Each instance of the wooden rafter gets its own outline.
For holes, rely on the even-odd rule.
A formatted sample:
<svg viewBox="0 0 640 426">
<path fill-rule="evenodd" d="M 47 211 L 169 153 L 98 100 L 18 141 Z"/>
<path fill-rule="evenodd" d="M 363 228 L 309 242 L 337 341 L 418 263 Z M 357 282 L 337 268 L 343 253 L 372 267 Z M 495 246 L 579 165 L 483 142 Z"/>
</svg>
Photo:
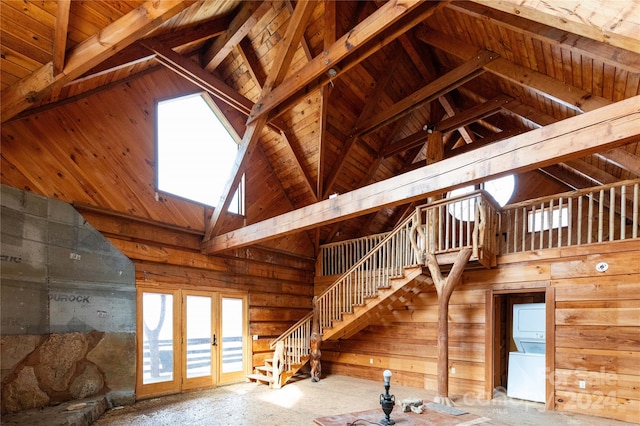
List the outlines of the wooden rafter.
<svg viewBox="0 0 640 426">
<path fill-rule="evenodd" d="M 581 113 L 593 110 L 609 104 L 609 100 L 596 96 L 581 89 L 543 74 L 516 64 L 504 58 L 500 58 L 484 66 L 485 70 L 511 82 L 524 87 L 544 97 Z M 418 39 L 447 53 L 466 60 L 474 57 L 477 48 L 454 39 L 436 31 L 427 30 L 420 27 L 416 32 Z"/>
<path fill-rule="evenodd" d="M 577 158 L 611 147 L 622 145 L 640 137 L 640 95 L 591 112 L 577 116 L 475 150 L 353 191 L 246 227 L 214 238 L 203 244 L 203 251 L 209 254 L 247 245 L 369 213 L 386 206 L 395 205 L 419 199 L 429 194 L 440 193 L 464 184 L 474 183 L 509 172 L 520 172 L 543 167 L 572 158 Z"/>
<path fill-rule="evenodd" d="M 55 76 L 61 73 L 64 67 L 67 37 L 67 33 L 69 20 L 69 13 L 71 4 L 71 0 L 57 0 L 57 8 L 55 30 L 53 46 L 53 72 Z"/>
<path fill-rule="evenodd" d="M 153 37 L 158 42 L 171 49 L 180 48 L 220 35 L 225 31 L 231 19 L 226 15 L 206 22 L 200 23 Z M 84 74 L 79 78 L 70 83 L 76 83 L 116 71 L 119 69 L 131 66 L 137 63 L 146 61 L 155 57 L 151 52 L 140 43 L 134 43 L 110 58 L 104 61 Z"/>
<path fill-rule="evenodd" d="M 252 78 L 261 90 L 266 80 L 266 74 L 256 55 L 255 50 L 247 38 L 243 38 L 236 48 L 243 59 Z"/>
<path fill-rule="evenodd" d="M 595 155 L 608 161 L 636 176 L 640 176 L 640 157 L 629 152 L 622 148 L 616 148 L 616 149 L 605 151 L 606 152 L 596 153 Z"/>
<path fill-rule="evenodd" d="M 281 136 L 283 139 L 284 144 L 289 150 L 291 156 L 294 160 L 295 167 L 299 169 L 302 174 L 304 183 L 307 190 L 317 202 L 317 199 L 313 182 L 307 171 L 303 165 L 301 160 L 301 156 L 299 155 L 291 144 L 290 140 L 285 131 L 281 131 Z"/>
<path fill-rule="evenodd" d="M 310 49 L 309 44 L 306 39 L 305 35 L 303 33 L 301 41 L 301 46 L 303 50 L 308 61 L 310 61 L 313 57 L 312 53 Z M 294 1 L 290 0 L 285 0 L 285 5 L 291 14 L 294 10 Z"/>
<path fill-rule="evenodd" d="M 53 69 L 53 61 L 46 64 L 31 74 L 2 91 L 2 106 L 1 115 L 4 122 L 43 99 L 53 90 L 55 86 L 60 87 L 76 78 L 121 50 L 183 10 L 193 2 L 177 0 L 168 0 L 160 2 L 154 0 L 150 0 L 123 16 L 101 31 L 73 48 L 66 56 L 66 60 L 62 73 L 54 74 Z"/>
<path fill-rule="evenodd" d="M 333 189 L 333 187 L 343 167 L 350 155 L 352 149 L 357 143 L 360 137 L 357 133 L 357 129 L 368 119 L 372 116 L 380 98 L 385 92 L 387 86 L 393 77 L 395 68 L 399 62 L 401 50 L 397 49 L 395 54 L 390 57 L 386 67 L 387 71 L 381 77 L 376 80 L 376 83 L 369 93 L 365 98 L 365 104 L 354 125 L 347 140 L 344 144 L 336 162 L 330 172 L 324 185 L 324 191 L 321 198 L 326 198 Z"/>
<path fill-rule="evenodd" d="M 430 102 L 447 93 L 459 86 L 471 80 L 480 74 L 484 72 L 483 67 L 494 60 L 499 56 L 494 53 L 486 51 L 477 51 L 475 56 L 466 61 L 466 62 L 440 77 L 381 112 L 370 118 L 358 129 L 358 133 L 363 134 L 370 132 L 402 117 L 425 103 Z"/>
<path fill-rule="evenodd" d="M 213 71 L 240 42 L 257 23 L 267 9 L 271 7 L 271 3 L 267 1 L 263 2 L 251 1 L 241 2 L 241 8 L 230 23 L 226 32 L 218 37 L 202 56 L 202 64 L 204 69 L 208 71 Z"/>
<path fill-rule="evenodd" d="M 316 1 L 299 2 L 290 19 L 284 37 L 276 47 L 277 51 L 273 66 L 264 84 L 260 98 L 262 99 L 273 90 L 273 88 L 282 82 L 299 43 L 304 33 L 304 27 L 315 6 Z M 222 214 L 227 208 L 232 198 L 233 192 L 239 183 L 247 161 L 256 146 L 262 130 L 267 122 L 267 116 L 263 115 L 259 120 L 247 123 L 247 127 L 231 172 L 231 178 L 227 181 L 219 202 L 211 217 L 211 220 L 206 228 L 204 241 L 208 241 L 216 231 Z M 260 109 L 261 103 L 257 103 L 252 110 Z"/>
<path fill-rule="evenodd" d="M 620 49 L 608 44 L 601 43 L 574 33 L 560 30 L 556 27 L 549 26 L 547 22 L 543 23 L 533 21 L 522 16 L 504 12 L 498 9 L 494 9 L 488 5 L 478 3 L 470 1 L 456 1 L 448 4 L 447 8 L 488 22 L 499 27 L 506 28 L 517 33 L 548 44 L 565 48 L 582 55 L 596 59 L 610 65 L 635 73 L 640 72 L 640 54 L 628 50 Z"/>
<path fill-rule="evenodd" d="M 545 24 L 607 44 L 640 53 L 640 43 L 638 43 L 638 34 L 640 34 L 640 6 L 637 2 L 615 1 L 594 1 L 586 2 L 578 0 L 565 0 L 559 3 L 530 0 L 473 0 L 489 7 Z"/>
<path fill-rule="evenodd" d="M 513 99 L 508 96 L 502 95 L 473 107 L 463 112 L 448 118 L 435 125 L 435 130 L 445 133 L 457 128 L 462 127 L 483 118 L 496 113 Z M 383 152 L 384 157 L 388 157 L 420 145 L 427 139 L 433 130 L 422 130 L 400 141 L 388 146 Z"/>
<path fill-rule="evenodd" d="M 355 53 L 360 48 L 401 18 L 408 15 L 411 11 L 422 3 L 418 0 L 395 0 L 388 2 L 381 8 L 372 14 L 333 44 L 320 55 L 316 57 L 289 79 L 281 84 L 261 100 L 259 109 L 255 111 L 250 120 L 255 121 L 267 114 L 287 100 L 310 83 L 327 72 L 331 68 L 336 66 L 342 60 Z M 344 72 L 346 67 L 340 67 L 339 72 Z M 320 86 L 327 82 L 325 80 Z"/>
</svg>

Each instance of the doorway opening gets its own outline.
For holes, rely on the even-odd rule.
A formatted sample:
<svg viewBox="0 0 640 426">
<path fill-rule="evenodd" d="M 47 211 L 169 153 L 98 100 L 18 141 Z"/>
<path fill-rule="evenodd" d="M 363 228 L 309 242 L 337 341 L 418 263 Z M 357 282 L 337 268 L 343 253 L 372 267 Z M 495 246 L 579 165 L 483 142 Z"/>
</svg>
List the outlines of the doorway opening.
<svg viewBox="0 0 640 426">
<path fill-rule="evenodd" d="M 492 371 L 493 394 L 507 396 L 530 401 L 545 402 L 547 398 L 547 374 L 549 362 L 547 355 L 549 342 L 548 335 L 551 328 L 546 311 L 547 298 L 545 289 L 532 289 L 527 291 L 498 293 L 493 293 L 493 348 Z"/>
</svg>

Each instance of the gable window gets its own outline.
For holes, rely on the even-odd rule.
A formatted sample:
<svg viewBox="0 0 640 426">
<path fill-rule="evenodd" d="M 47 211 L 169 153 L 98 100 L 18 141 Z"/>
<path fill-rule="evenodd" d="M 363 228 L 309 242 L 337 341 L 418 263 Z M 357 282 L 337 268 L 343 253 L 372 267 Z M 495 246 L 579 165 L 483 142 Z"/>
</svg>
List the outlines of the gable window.
<svg viewBox="0 0 640 426">
<path fill-rule="evenodd" d="M 200 93 L 157 102 L 157 184 L 158 190 L 213 207 L 217 206 L 225 186 L 230 176 L 237 155 L 239 138 L 207 94 Z M 229 206 L 228 212 L 244 214 L 244 176 Z"/>
<path fill-rule="evenodd" d="M 565 206 L 561 208 L 555 207 L 552 209 L 546 208 L 543 210 L 528 211 L 528 232 L 535 232 L 546 231 L 552 229 L 559 229 L 562 227 L 568 227 L 569 222 L 568 207 Z"/>
</svg>

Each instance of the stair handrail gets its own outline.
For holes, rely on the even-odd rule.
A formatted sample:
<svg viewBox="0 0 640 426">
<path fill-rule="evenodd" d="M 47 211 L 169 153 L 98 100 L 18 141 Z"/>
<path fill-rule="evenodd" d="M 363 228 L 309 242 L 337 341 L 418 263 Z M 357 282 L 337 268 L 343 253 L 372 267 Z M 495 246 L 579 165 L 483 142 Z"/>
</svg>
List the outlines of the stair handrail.
<svg viewBox="0 0 640 426">
<path fill-rule="evenodd" d="M 417 264 L 416 254 L 410 242 L 410 233 L 415 232 L 414 225 L 418 214 L 415 212 L 402 222 L 361 259 L 345 272 L 330 286 L 318 295 L 316 299 L 316 304 L 318 311 L 319 325 L 321 335 L 324 328 L 332 326 L 333 322 L 340 319 L 344 313 L 351 312 L 354 305 L 361 305 L 365 303 L 365 299 L 376 296 L 379 288 L 388 286 L 390 278 L 394 276 L 400 276 L 404 267 Z M 390 250 L 384 253 L 380 253 L 386 246 L 390 246 Z"/>
<path fill-rule="evenodd" d="M 284 366 L 283 371 L 290 371 L 292 366 L 297 364 L 301 364 L 304 357 L 308 357 L 310 353 L 311 324 L 313 316 L 313 311 L 311 311 L 293 325 L 278 337 L 270 343 L 270 349 L 274 350 L 278 342 L 283 341 L 285 349 L 284 356 Z"/>
</svg>

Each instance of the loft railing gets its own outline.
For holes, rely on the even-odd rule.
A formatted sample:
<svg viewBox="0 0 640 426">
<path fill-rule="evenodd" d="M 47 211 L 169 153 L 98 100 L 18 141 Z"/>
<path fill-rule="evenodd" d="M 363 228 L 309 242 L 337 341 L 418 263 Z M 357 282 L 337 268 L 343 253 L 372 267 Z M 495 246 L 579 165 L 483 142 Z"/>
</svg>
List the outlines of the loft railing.
<svg viewBox="0 0 640 426">
<path fill-rule="evenodd" d="M 501 220 L 499 238 L 501 254 L 548 249 L 638 238 L 639 218 L 639 205 L 640 179 L 637 179 L 545 197 L 505 206 L 500 215 Z"/>
<path fill-rule="evenodd" d="M 457 252 L 464 248 L 472 248 L 472 260 L 477 260 L 486 266 L 491 266 L 495 261 L 495 255 L 497 251 L 495 237 L 499 221 L 499 207 L 490 194 L 482 190 L 478 190 L 473 192 L 455 197 L 447 198 L 425 205 L 417 207 L 417 214 L 418 220 L 417 227 L 418 235 L 415 242 L 416 248 L 424 257 L 427 253 L 438 255 L 443 255 Z"/>
<path fill-rule="evenodd" d="M 420 263 L 412 247 L 410 235 L 416 222 L 416 215 L 414 214 L 401 223 L 395 230 L 389 233 L 372 249 L 368 251 L 367 255 L 359 260 L 350 268 L 331 286 L 321 293 L 316 300 L 319 319 L 320 334 L 325 327 L 331 327 L 334 321 L 340 320 L 343 314 L 352 312 L 355 305 L 364 305 L 366 298 L 375 297 L 379 288 L 387 288 L 390 284 L 390 278 L 402 276 L 404 267 Z"/>
<path fill-rule="evenodd" d="M 322 276 L 335 275 L 343 274 L 357 262 L 365 256 L 387 236 L 388 232 L 334 243 L 322 245 L 320 251 L 318 270 Z"/>
</svg>

